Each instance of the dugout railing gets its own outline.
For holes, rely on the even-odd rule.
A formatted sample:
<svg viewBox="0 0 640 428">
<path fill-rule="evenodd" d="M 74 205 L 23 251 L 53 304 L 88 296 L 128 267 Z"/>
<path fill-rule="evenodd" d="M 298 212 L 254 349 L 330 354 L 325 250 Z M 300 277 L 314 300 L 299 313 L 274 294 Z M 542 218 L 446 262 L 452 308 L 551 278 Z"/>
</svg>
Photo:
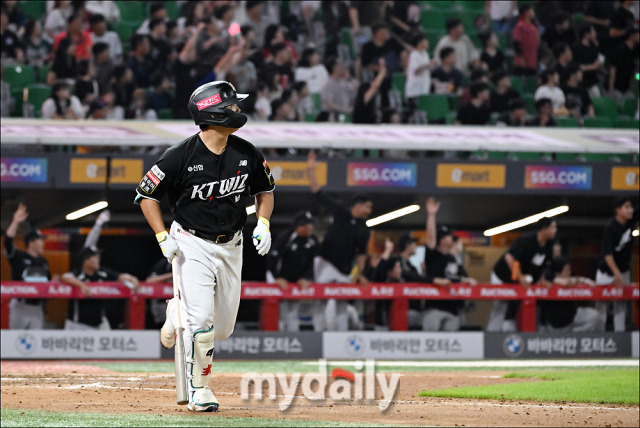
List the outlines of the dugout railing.
<svg viewBox="0 0 640 428">
<path fill-rule="evenodd" d="M 629 300 L 639 304 L 640 290 L 637 283 L 623 287 L 578 285 L 573 287 L 553 286 L 549 288 L 542 286 L 533 286 L 526 288 L 518 284 L 493 285 L 484 283 L 474 286 L 455 284 L 445 287 L 419 283 L 372 283 L 366 286 L 350 284 L 311 284 L 305 291 L 292 283 L 285 291 L 277 285 L 258 282 L 243 282 L 241 299 L 262 300 L 259 318 L 260 329 L 266 331 L 278 331 L 279 300 L 298 300 L 355 299 L 372 300 L 383 299 L 392 301 L 389 317 L 389 329 L 395 331 L 407 331 L 409 300 L 520 300 L 521 304 L 517 319 L 519 330 L 523 332 L 536 332 L 537 300 L 600 301 Z M 167 299 L 173 296 L 172 284 L 142 283 L 137 294 L 119 282 L 88 283 L 92 291 L 91 298 L 119 299 L 128 300 L 124 325 L 129 329 L 138 330 L 145 328 L 145 303 L 147 299 Z M 16 298 L 67 299 L 80 299 L 85 298 L 78 288 L 58 282 L 37 283 L 13 281 L 3 281 L 0 285 L 1 329 L 9 328 L 10 300 Z M 638 329 L 638 317 L 633 320 Z"/>
</svg>

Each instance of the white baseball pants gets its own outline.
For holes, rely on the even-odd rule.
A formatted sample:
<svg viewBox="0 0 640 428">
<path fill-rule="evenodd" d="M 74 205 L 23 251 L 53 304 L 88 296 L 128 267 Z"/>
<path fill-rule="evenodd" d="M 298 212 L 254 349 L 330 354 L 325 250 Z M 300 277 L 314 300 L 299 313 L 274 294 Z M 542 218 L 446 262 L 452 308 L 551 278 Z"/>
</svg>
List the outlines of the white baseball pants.
<svg viewBox="0 0 640 428">
<path fill-rule="evenodd" d="M 607 316 L 607 311 L 612 312 L 613 316 L 614 332 L 624 332 L 625 330 L 627 301 L 619 301 L 605 302 L 596 302 L 595 307 L 603 318 L 602 325 L 599 331 L 605 331 L 606 320 Z M 596 285 L 611 285 L 614 281 L 614 277 L 598 270 L 597 270 L 595 279 Z M 631 280 L 630 270 L 622 273 L 625 284 L 629 284 Z"/>
</svg>

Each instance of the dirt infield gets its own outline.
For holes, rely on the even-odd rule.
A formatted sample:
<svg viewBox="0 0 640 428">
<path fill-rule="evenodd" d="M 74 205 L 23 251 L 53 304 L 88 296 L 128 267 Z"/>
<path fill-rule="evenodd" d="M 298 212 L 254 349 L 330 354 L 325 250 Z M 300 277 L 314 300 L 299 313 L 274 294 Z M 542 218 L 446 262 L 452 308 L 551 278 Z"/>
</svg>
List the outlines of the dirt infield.
<svg viewBox="0 0 640 428">
<path fill-rule="evenodd" d="M 218 414 L 194 414 L 194 417 L 258 417 L 280 419 L 326 420 L 330 421 L 439 426 L 636 426 L 640 423 L 638 406 L 572 404 L 429 398 L 418 397 L 417 393 L 422 389 L 520 382 L 524 379 L 503 379 L 504 372 L 492 371 L 474 371 L 470 372 L 456 372 L 402 373 L 399 390 L 391 407 L 384 413 L 380 412 L 376 403 L 322 401 L 318 403 L 302 398 L 295 399 L 293 406 L 284 413 L 278 409 L 279 398 L 274 401 L 268 399 L 243 401 L 240 396 L 240 374 L 216 374 L 210 384 L 221 404 Z M 1 399 L 3 408 L 124 414 L 182 415 L 190 413 L 185 406 L 176 406 L 173 374 L 121 373 L 82 364 L 51 362 L 23 362 L 3 361 L 1 367 Z"/>
</svg>

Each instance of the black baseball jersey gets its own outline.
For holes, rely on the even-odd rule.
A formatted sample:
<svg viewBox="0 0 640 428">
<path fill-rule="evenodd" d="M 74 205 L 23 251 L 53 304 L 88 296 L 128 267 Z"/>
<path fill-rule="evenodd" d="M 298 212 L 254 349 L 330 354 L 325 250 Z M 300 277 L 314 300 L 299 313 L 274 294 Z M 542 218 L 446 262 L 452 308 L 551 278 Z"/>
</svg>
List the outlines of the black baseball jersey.
<svg viewBox="0 0 640 428">
<path fill-rule="evenodd" d="M 11 266 L 11 276 L 13 281 L 41 282 L 45 282 L 51 279 L 49 267 L 47 260 L 43 256 L 34 257 L 27 253 L 18 249 L 14 246 L 13 239 L 5 235 L 5 244 L 6 254 Z"/>
<path fill-rule="evenodd" d="M 356 256 L 366 254 L 367 245 L 369 240 L 370 232 L 364 219 L 356 218 L 352 216 L 350 211 L 332 198 L 327 195 L 322 191 L 318 191 L 315 195 L 324 206 L 328 208 L 332 215 L 332 221 L 326 232 L 325 237 L 320 247 L 319 255 L 332 264 L 341 272 L 347 275 L 351 273 L 354 261 Z"/>
<path fill-rule="evenodd" d="M 619 223 L 614 216 L 605 225 L 600 258 L 598 269 L 602 272 L 609 275 L 613 275 L 604 258 L 607 255 L 612 255 L 617 266 L 622 273 L 629 271 L 631 263 L 632 253 L 632 233 L 633 221 L 629 221 L 624 224 Z"/>
<path fill-rule="evenodd" d="M 68 308 L 67 318 L 76 321 L 75 314 L 78 313 L 77 322 L 96 327 L 100 325 L 102 320 L 102 316 L 105 315 L 105 299 L 92 299 L 77 299 L 72 301 Z M 93 275 L 89 275 L 82 271 L 81 269 L 73 272 L 74 276 L 79 280 L 85 282 L 95 282 L 118 281 L 120 273 L 105 267 L 100 267 Z"/>
<path fill-rule="evenodd" d="M 285 279 L 289 282 L 296 282 L 302 278 L 313 280 L 313 262 L 318 250 L 318 241 L 315 235 L 308 237 L 299 236 L 295 231 L 287 230 L 276 239 L 267 259 L 268 268 L 275 278 L 281 277 Z"/>
<path fill-rule="evenodd" d="M 508 251 L 520 264 L 521 274 L 530 274 L 533 278 L 533 284 L 540 279 L 552 257 L 553 240 L 547 240 L 544 247 L 540 246 L 537 237 L 537 232 L 533 231 L 524 234 L 517 239 L 511 246 Z M 506 261 L 505 255 L 503 255 L 495 264 L 493 270 L 500 280 L 504 283 L 513 283 L 511 271 Z"/>
<path fill-rule="evenodd" d="M 271 191 L 276 186 L 265 158 L 252 144 L 234 135 L 229 135 L 226 148 L 220 156 L 208 150 L 198 133 L 167 149 L 164 153 L 142 179 L 136 190 L 138 194 L 136 202 L 142 197 L 160 201 L 164 195 L 168 195 L 174 219 L 185 229 L 195 234 L 218 235 L 234 233 L 243 228 L 247 218 L 244 197 Z"/>
<path fill-rule="evenodd" d="M 427 246 L 425 253 L 425 267 L 427 275 L 431 278 L 447 278 L 453 283 L 460 282 L 463 276 L 466 276 L 464 269 L 457 261 L 453 255 L 449 254 L 444 254 L 436 249 L 432 249 Z M 464 300 L 429 300 L 425 302 L 425 309 L 433 308 L 443 310 L 456 315 L 464 306 Z"/>
</svg>

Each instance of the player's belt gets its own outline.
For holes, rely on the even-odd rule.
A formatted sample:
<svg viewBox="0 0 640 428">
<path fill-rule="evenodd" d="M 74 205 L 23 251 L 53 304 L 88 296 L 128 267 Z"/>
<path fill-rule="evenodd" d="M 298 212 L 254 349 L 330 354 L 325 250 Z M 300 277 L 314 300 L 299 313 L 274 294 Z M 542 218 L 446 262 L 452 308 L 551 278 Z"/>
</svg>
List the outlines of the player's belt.
<svg viewBox="0 0 640 428">
<path fill-rule="evenodd" d="M 216 234 L 210 234 L 197 231 L 190 229 L 186 230 L 191 233 L 200 238 L 206 239 L 212 241 L 217 244 L 222 244 L 227 243 L 234 239 L 239 233 L 239 231 L 231 234 L 226 235 L 222 234 L 218 235 Z"/>
</svg>

